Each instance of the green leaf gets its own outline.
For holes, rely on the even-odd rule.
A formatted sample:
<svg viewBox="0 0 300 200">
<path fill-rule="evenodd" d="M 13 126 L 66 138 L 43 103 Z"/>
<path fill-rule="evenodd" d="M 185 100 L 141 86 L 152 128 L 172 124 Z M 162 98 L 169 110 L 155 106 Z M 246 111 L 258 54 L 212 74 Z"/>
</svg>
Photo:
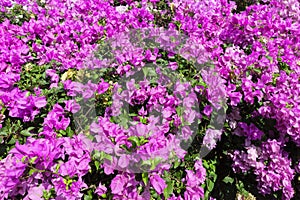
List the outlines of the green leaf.
<svg viewBox="0 0 300 200">
<path fill-rule="evenodd" d="M 147 67 L 143 67 L 142 70 L 144 74 L 144 75 L 146 78 L 149 72 L 149 68 Z"/>
<path fill-rule="evenodd" d="M 108 159 L 106 160 L 112 161 L 112 156 L 108 154 L 104 153 L 106 152 L 101 152 L 103 153 L 102 157 L 104 158 L 102 159 Z"/>
<path fill-rule="evenodd" d="M 149 184 L 148 183 L 149 177 L 148 178 L 148 174 L 149 173 L 146 172 L 142 173 L 142 179 L 145 185 Z"/>
<path fill-rule="evenodd" d="M 260 74 L 262 70 L 258 68 L 253 68 L 253 71 L 259 74 Z"/>
<path fill-rule="evenodd" d="M 128 117 L 129 117 L 127 113 L 125 111 L 123 114 L 119 115 L 118 120 L 117 122 L 123 127 L 126 129 L 128 129 L 128 121 L 129 121 Z"/>
<path fill-rule="evenodd" d="M 158 157 L 155 157 L 154 160 L 151 160 L 151 166 L 150 170 L 154 170 L 159 163 L 161 162 L 162 158 Z"/>
<path fill-rule="evenodd" d="M 232 184 L 234 181 L 234 179 L 228 176 L 226 176 L 223 180 L 223 182 L 227 184 L 228 183 Z"/>
<path fill-rule="evenodd" d="M 203 166 L 206 168 L 204 169 L 209 169 L 209 166 L 206 160 L 203 160 Z"/>
<path fill-rule="evenodd" d="M 128 142 L 129 140 L 132 144 L 134 149 L 136 146 L 140 146 L 141 145 L 140 142 L 139 138 L 136 136 L 132 136 L 128 138 Z"/>
<path fill-rule="evenodd" d="M 142 136 L 140 138 L 140 145 L 142 145 L 148 142 L 149 140 L 145 138 Z"/>
<path fill-rule="evenodd" d="M 58 173 L 59 167 L 60 169 L 60 164 L 57 164 L 56 166 L 55 173 Z"/>
<path fill-rule="evenodd" d="M 131 117 L 139 116 L 135 113 L 129 113 L 128 115 Z"/>
<path fill-rule="evenodd" d="M 67 126 L 66 132 L 68 137 L 72 137 L 74 133 L 75 132 L 71 129 L 70 125 L 68 128 Z"/>
<path fill-rule="evenodd" d="M 96 160 L 95 162 L 94 160 L 94 163 L 97 171 L 98 169 L 99 171 L 100 163 L 100 162 Z"/>
<path fill-rule="evenodd" d="M 174 167 L 175 169 L 180 166 L 181 162 L 179 160 L 175 160 L 174 163 Z"/>
<path fill-rule="evenodd" d="M 15 138 L 12 137 L 8 143 L 8 144 L 13 145 L 11 144 L 15 144 L 16 141 Z"/>
<path fill-rule="evenodd" d="M 24 163 L 27 157 L 28 156 L 23 156 L 21 160 L 22 162 L 23 163 Z"/>
<path fill-rule="evenodd" d="M 90 195 L 84 195 L 84 200 L 92 200 L 94 198 Z"/>
<path fill-rule="evenodd" d="M 64 103 L 65 99 L 63 98 L 61 98 L 56 102 L 60 103 Z"/>
<path fill-rule="evenodd" d="M 212 192 L 211 191 L 213 190 L 214 186 L 214 182 L 212 180 L 208 179 L 207 180 L 207 187 L 208 191 Z"/>
<path fill-rule="evenodd" d="M 145 169 L 149 169 L 147 168 L 151 166 L 151 161 L 149 160 L 143 160 L 141 166 Z"/>
<path fill-rule="evenodd" d="M 66 131 L 64 130 L 59 130 L 59 133 L 64 136 L 66 136 Z"/>
<path fill-rule="evenodd" d="M 19 133 L 22 135 L 27 137 L 33 135 L 27 130 L 23 130 Z"/>
<path fill-rule="evenodd" d="M 38 157 L 36 156 L 30 159 L 30 163 L 33 164 L 36 160 Z"/>
<path fill-rule="evenodd" d="M 35 172 L 37 171 L 34 169 L 30 169 L 29 172 L 29 176 L 30 176 Z"/>
<path fill-rule="evenodd" d="M 205 200 L 209 199 L 210 192 L 206 190 L 205 193 L 204 197 L 205 196 L 204 200 L 205 198 Z"/>
<path fill-rule="evenodd" d="M 183 112 L 183 108 L 181 107 L 176 107 L 176 112 L 178 116 L 182 116 Z"/>
<path fill-rule="evenodd" d="M 215 165 L 211 163 L 210 165 L 209 165 L 211 170 L 213 171 L 217 170 L 216 169 Z"/>
<path fill-rule="evenodd" d="M 44 190 L 43 193 L 43 197 L 45 200 L 49 200 L 51 198 L 52 194 L 52 190 L 48 191 Z"/>
<path fill-rule="evenodd" d="M 2 130 L 0 132 L 0 136 L 6 136 L 4 137 L 8 136 L 8 133 L 5 127 L 5 130 L 3 127 Z"/>
<path fill-rule="evenodd" d="M 164 190 L 164 196 L 166 199 L 170 197 L 170 196 L 173 192 L 173 186 L 172 182 L 168 182 L 167 185 L 167 186 Z"/>
<path fill-rule="evenodd" d="M 266 58 L 270 60 L 272 64 L 273 61 L 273 58 L 271 56 L 267 55 Z"/>
<path fill-rule="evenodd" d="M 212 172 L 209 174 L 213 181 L 215 182 L 217 178 L 217 174 L 216 174 L 213 172 Z"/>
<path fill-rule="evenodd" d="M 242 194 L 246 196 L 248 196 L 249 193 L 247 191 L 246 189 L 245 191 L 244 184 L 242 181 L 238 181 L 238 183 L 236 183 L 236 187 L 238 191 Z"/>
<path fill-rule="evenodd" d="M 140 122 L 144 124 L 147 124 L 147 118 L 140 117 Z"/>
</svg>

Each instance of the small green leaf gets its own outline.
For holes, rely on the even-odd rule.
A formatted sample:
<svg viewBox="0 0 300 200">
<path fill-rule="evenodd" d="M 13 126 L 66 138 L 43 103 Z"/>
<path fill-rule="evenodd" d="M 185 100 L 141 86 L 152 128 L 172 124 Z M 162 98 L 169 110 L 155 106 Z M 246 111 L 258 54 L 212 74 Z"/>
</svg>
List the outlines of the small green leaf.
<svg viewBox="0 0 300 200">
<path fill-rule="evenodd" d="M 149 184 L 148 183 L 149 178 L 148 177 L 148 173 L 144 172 L 143 174 L 142 172 L 142 179 L 145 185 Z"/>
<path fill-rule="evenodd" d="M 253 71 L 259 74 L 260 74 L 262 70 L 258 68 L 253 68 Z"/>
<path fill-rule="evenodd" d="M 129 140 L 132 144 L 134 149 L 136 146 L 140 146 L 141 145 L 140 142 L 139 138 L 136 136 L 132 136 L 128 138 L 128 142 Z"/>
<path fill-rule="evenodd" d="M 162 158 L 158 157 L 155 157 L 154 160 L 151 160 L 151 166 L 150 170 L 154 170 L 159 163 L 161 162 Z"/>
<path fill-rule="evenodd" d="M 149 68 L 145 67 L 143 67 L 142 70 L 144 74 L 144 75 L 146 78 L 149 72 Z"/>
<path fill-rule="evenodd" d="M 129 113 L 128 115 L 131 117 L 139 116 L 135 113 Z"/>
<path fill-rule="evenodd" d="M 84 200 L 92 200 L 94 198 L 90 195 L 84 195 Z"/>
<path fill-rule="evenodd" d="M 60 169 L 60 164 L 57 164 L 56 166 L 55 173 L 58 173 L 59 167 Z"/>
<path fill-rule="evenodd" d="M 29 176 L 33 175 L 32 174 L 36 172 L 36 170 L 34 169 L 30 169 L 29 172 Z"/>
<path fill-rule="evenodd" d="M 143 138 L 145 137 L 140 137 L 140 144 L 142 145 L 148 142 L 150 140 Z"/>
<path fill-rule="evenodd" d="M 22 162 L 23 163 L 24 163 L 27 157 L 28 156 L 23 156 L 21 160 Z"/>
<path fill-rule="evenodd" d="M 72 137 L 74 133 L 75 132 L 71 129 L 70 125 L 68 128 L 67 126 L 66 132 L 68 137 Z"/>
<path fill-rule="evenodd" d="M 214 186 L 214 182 L 212 180 L 208 179 L 207 180 L 207 187 L 208 191 L 212 192 L 211 191 L 213 190 Z"/>
<path fill-rule="evenodd" d="M 64 136 L 66 136 L 66 131 L 64 130 L 59 130 L 59 133 Z"/>
<path fill-rule="evenodd" d="M 173 192 L 173 186 L 172 182 L 168 182 L 167 186 L 164 190 L 164 196 L 166 199 L 170 197 L 170 196 Z"/>
<path fill-rule="evenodd" d="M 232 184 L 234 181 L 234 179 L 228 176 L 226 176 L 223 180 L 224 183 L 228 183 Z"/>
<path fill-rule="evenodd" d="M 112 156 L 103 152 L 103 158 L 108 160 L 111 161 L 112 161 Z"/>
<path fill-rule="evenodd" d="M 2 128 L 2 130 L 0 132 L 0 136 L 8 136 L 8 132 L 4 130 L 4 128 Z"/>
<path fill-rule="evenodd" d="M 140 117 L 140 122 L 144 124 L 147 124 L 147 118 Z"/>
<path fill-rule="evenodd" d="M 209 169 L 209 166 L 206 160 L 203 160 L 203 166 L 207 169 Z"/>
<path fill-rule="evenodd" d="M 181 107 L 176 107 L 176 112 L 178 116 L 182 116 L 183 112 L 183 108 Z"/>
<path fill-rule="evenodd" d="M 31 157 L 30 162 L 31 164 L 35 164 L 34 163 L 38 157 L 36 156 L 32 158 Z"/>
<path fill-rule="evenodd" d="M 63 98 L 61 98 L 56 102 L 60 103 L 64 103 L 65 99 Z"/>
<path fill-rule="evenodd" d="M 27 137 L 33 135 L 27 130 L 23 130 L 19 133 L 22 135 Z"/>
<path fill-rule="evenodd" d="M 99 171 L 100 163 L 100 162 L 96 160 L 95 162 L 94 160 L 94 163 L 97 171 L 98 169 Z"/>
<path fill-rule="evenodd" d="M 16 140 L 12 137 L 8 143 L 8 144 L 13 145 L 11 144 L 15 144 Z"/>
<path fill-rule="evenodd" d="M 151 167 L 151 161 L 149 160 L 143 160 L 141 166 L 144 168 L 142 169 L 147 169 L 148 171 L 149 167 Z"/>
<path fill-rule="evenodd" d="M 174 167 L 175 169 L 180 166 L 181 162 L 179 160 L 175 160 L 174 165 Z"/>
</svg>

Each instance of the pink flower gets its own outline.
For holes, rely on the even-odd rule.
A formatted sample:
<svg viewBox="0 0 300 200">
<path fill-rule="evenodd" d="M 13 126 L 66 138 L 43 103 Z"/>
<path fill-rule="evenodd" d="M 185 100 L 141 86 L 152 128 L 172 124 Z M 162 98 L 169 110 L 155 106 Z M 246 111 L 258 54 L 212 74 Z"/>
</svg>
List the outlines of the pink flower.
<svg viewBox="0 0 300 200">
<path fill-rule="evenodd" d="M 105 93 L 108 89 L 110 85 L 108 84 L 110 83 L 105 82 L 102 78 L 101 81 L 98 85 L 97 91 L 100 95 L 101 94 Z"/>
<path fill-rule="evenodd" d="M 78 112 L 80 109 L 80 105 L 74 100 L 66 100 L 68 101 L 64 101 L 65 105 L 65 110 L 70 111 L 68 112 L 74 113 Z"/>
<path fill-rule="evenodd" d="M 47 101 L 45 97 L 37 97 L 35 98 L 34 99 L 34 103 L 35 107 L 40 108 L 45 107 L 47 105 Z"/>
<path fill-rule="evenodd" d="M 168 66 L 170 69 L 175 70 L 179 67 L 178 66 L 176 62 L 170 62 Z"/>
<path fill-rule="evenodd" d="M 206 105 L 204 108 L 203 112 L 206 116 L 210 116 L 211 112 L 212 114 L 213 109 L 210 105 Z"/>
<path fill-rule="evenodd" d="M 165 179 L 162 179 L 159 175 L 155 174 L 151 176 L 150 177 L 150 182 L 151 184 L 158 194 L 162 194 L 164 190 L 167 186 L 164 180 Z"/>
<path fill-rule="evenodd" d="M 128 179 L 127 177 L 121 174 L 118 175 L 114 178 L 112 180 L 110 186 L 112 194 L 122 194 L 122 192 L 124 189 L 125 184 L 127 183 Z"/>
<path fill-rule="evenodd" d="M 204 198 L 204 190 L 203 188 L 199 186 L 200 187 L 188 187 L 190 186 L 186 187 L 186 191 L 184 193 L 184 199 L 187 200 L 198 200 L 202 198 L 203 196 Z"/>
<path fill-rule="evenodd" d="M 95 191 L 96 194 L 100 196 L 106 193 L 107 189 L 105 186 L 100 183 L 99 184 L 99 185 Z"/>
<path fill-rule="evenodd" d="M 207 148 L 211 150 L 216 147 L 217 141 L 221 139 L 222 131 L 218 130 L 214 130 L 209 128 L 209 129 L 206 130 L 206 133 L 203 140 L 203 145 L 207 147 Z"/>
</svg>

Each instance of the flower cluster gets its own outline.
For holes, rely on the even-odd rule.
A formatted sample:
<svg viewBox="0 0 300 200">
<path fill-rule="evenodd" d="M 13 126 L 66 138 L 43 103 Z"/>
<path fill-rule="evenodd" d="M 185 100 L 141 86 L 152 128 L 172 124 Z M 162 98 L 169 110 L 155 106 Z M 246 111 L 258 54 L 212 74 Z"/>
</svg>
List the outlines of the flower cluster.
<svg viewBox="0 0 300 200">
<path fill-rule="evenodd" d="M 88 187 L 81 178 L 89 171 L 90 154 L 89 150 L 81 140 L 83 136 L 77 136 L 73 138 L 45 139 L 39 138 L 41 139 L 28 138 L 26 144 L 22 145 L 17 143 L 14 149 L 12 149 L 7 157 L 1 161 L 1 198 L 3 199 L 8 197 L 12 198 L 21 195 L 27 196 L 24 198 L 31 199 L 42 198 L 44 194 L 44 191 L 50 191 L 51 189 L 55 189 L 57 198 L 67 198 L 76 199 L 81 196 L 80 189 Z"/>
<path fill-rule="evenodd" d="M 299 168 L 299 156 L 296 152 L 300 147 L 300 17 L 300 3 L 296 0 L 271 0 L 253 1 L 242 11 L 239 1 L 215 0 L 175 0 L 171 1 L 153 0 L 100 1 L 72 0 L 31 1 L 27 0 L 1 0 L 0 5 L 0 121 L 0 199 L 139 199 L 232 199 L 228 191 L 222 193 L 220 185 L 224 174 L 230 174 L 223 180 L 226 184 L 239 185 L 233 191 L 239 190 L 239 195 L 245 190 L 240 183 L 244 177 L 255 177 L 248 185 L 258 187 L 260 193 L 268 199 L 273 198 L 291 199 L 300 195 L 299 184 L 295 178 Z M 100 114 L 96 116 L 88 116 L 86 108 L 92 102 Z M 199 150 L 203 144 L 209 151 L 207 157 L 199 159 Z M 83 71 L 97 71 L 90 74 Z M 203 65 L 209 70 L 202 69 Z"/>
<path fill-rule="evenodd" d="M 261 145 L 261 147 L 257 147 L 253 145 L 246 147 L 247 151 L 245 152 L 235 151 L 232 156 L 234 162 L 233 166 L 235 171 L 240 171 L 244 172 L 250 171 L 257 175 L 258 189 L 264 194 L 269 194 L 273 191 L 281 190 L 282 188 L 283 194 L 283 199 L 291 199 L 294 194 L 291 181 L 293 178 L 294 171 L 291 167 L 291 160 L 288 158 L 287 153 L 282 151 L 280 143 L 275 140 L 268 140 Z"/>
</svg>

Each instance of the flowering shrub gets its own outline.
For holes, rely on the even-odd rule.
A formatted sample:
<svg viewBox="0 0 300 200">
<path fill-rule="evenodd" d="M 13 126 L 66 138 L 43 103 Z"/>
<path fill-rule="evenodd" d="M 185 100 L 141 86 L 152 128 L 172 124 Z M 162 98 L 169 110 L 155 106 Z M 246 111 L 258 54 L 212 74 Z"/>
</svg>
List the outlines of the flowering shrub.
<svg viewBox="0 0 300 200">
<path fill-rule="evenodd" d="M 223 0 L 203 0 L 199 1 L 183 0 L 165 1 L 161 0 L 121 1 L 51 0 L 0 0 L 0 7 L 0 167 L 0 199 L 168 199 L 172 200 L 185 199 L 298 199 L 300 194 L 299 174 L 300 170 L 300 76 L 299 29 L 300 3 L 296 0 L 231 1 Z"/>
</svg>

